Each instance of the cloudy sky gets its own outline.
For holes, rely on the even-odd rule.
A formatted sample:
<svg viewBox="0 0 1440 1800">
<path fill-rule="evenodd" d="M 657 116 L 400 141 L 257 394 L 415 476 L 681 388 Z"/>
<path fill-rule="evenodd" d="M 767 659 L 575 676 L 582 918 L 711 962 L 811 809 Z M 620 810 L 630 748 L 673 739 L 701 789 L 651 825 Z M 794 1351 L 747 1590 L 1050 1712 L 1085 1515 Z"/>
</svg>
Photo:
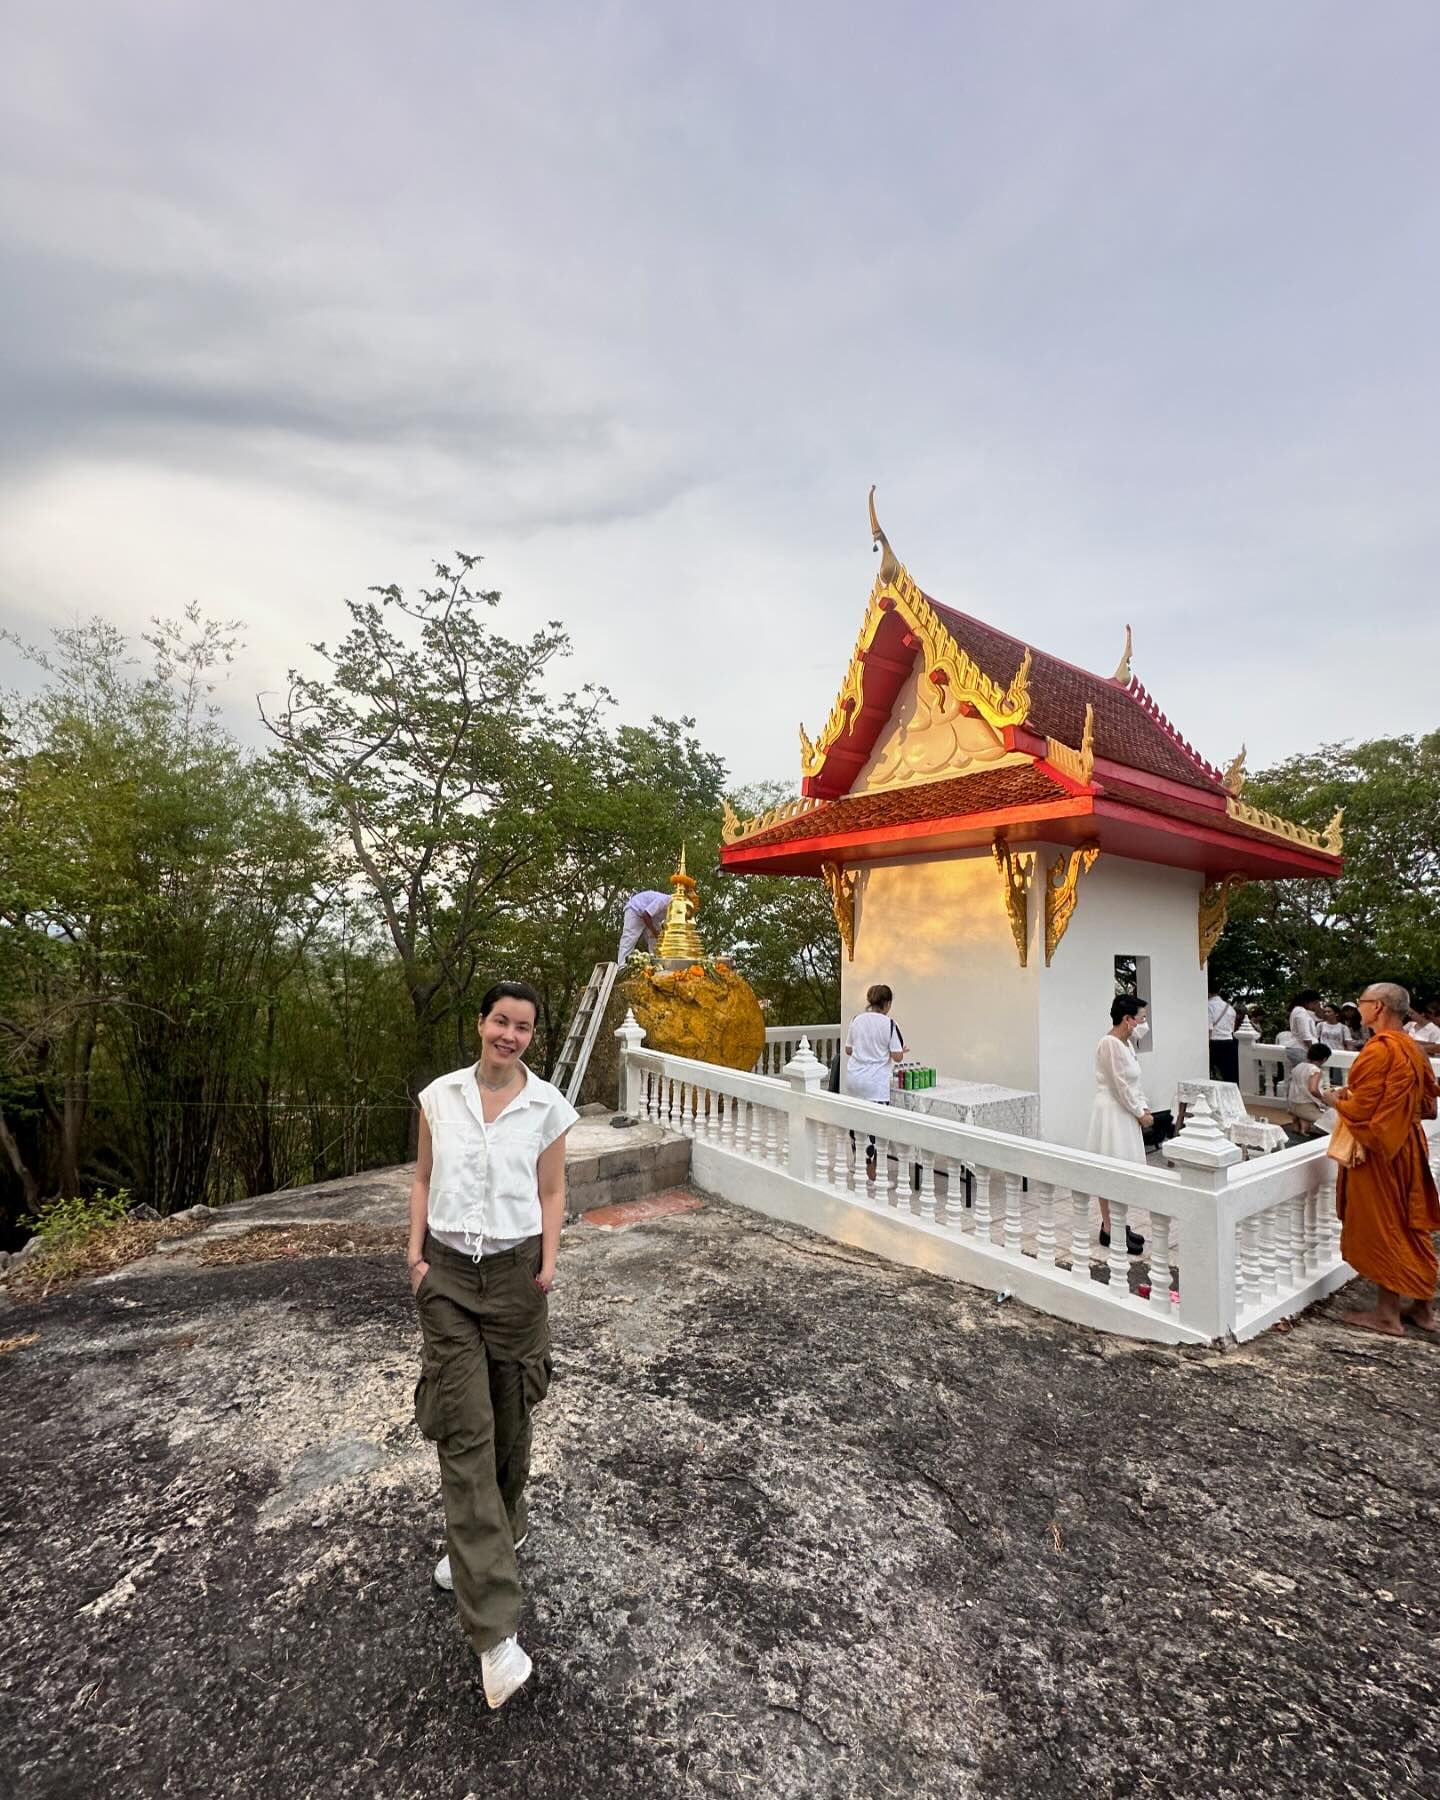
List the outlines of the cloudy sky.
<svg viewBox="0 0 1440 1800">
<path fill-rule="evenodd" d="M 1440 725 L 1440 380 L 1435 319 L 1440 272 L 1440 9 L 1431 0 L 981 1 L 880 6 L 437 0 L 248 0 L 9 0 L 0 75 L 0 617 L 27 635 L 94 611 L 133 626 L 193 599 L 248 626 L 231 702 L 241 725 L 368 583 L 415 582 L 454 548 L 482 552 L 513 632 L 560 617 L 576 640 L 571 674 L 613 686 L 628 716 L 689 712 L 740 780 L 796 776 L 796 723 L 821 724 L 844 668 L 874 572 L 864 505 L 872 480 L 895 549 L 928 592 L 1107 674 L 1133 622 L 1137 672 L 1196 744 L 1222 764 L 1247 737 L 1253 767 L 1329 739 Z"/>
</svg>

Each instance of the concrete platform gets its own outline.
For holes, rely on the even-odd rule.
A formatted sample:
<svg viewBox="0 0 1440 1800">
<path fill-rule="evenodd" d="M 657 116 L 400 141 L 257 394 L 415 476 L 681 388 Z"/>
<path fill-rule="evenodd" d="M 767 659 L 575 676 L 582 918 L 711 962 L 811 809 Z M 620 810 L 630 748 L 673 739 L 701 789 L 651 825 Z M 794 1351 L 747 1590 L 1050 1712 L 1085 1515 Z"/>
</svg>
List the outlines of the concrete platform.
<svg viewBox="0 0 1440 1800">
<path fill-rule="evenodd" d="M 617 1130 L 605 1116 L 582 1116 L 567 1138 L 567 1214 L 572 1217 L 596 1208 L 631 1201 L 684 1184 L 690 1172 L 690 1141 L 648 1122 Z M 234 1234 L 269 1225 L 298 1224 L 403 1225 L 414 1164 L 407 1163 L 346 1178 L 251 1198 L 222 1207 L 208 1234 Z"/>
</svg>

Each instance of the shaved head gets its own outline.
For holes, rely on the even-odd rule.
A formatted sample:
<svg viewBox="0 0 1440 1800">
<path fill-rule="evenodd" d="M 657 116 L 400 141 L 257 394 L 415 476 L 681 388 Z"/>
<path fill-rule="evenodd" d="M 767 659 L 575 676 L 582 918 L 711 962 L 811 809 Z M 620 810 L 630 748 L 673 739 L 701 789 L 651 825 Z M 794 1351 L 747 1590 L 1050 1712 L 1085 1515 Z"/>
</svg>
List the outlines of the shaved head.
<svg viewBox="0 0 1440 1800">
<path fill-rule="evenodd" d="M 1410 997 L 1408 991 L 1395 983 L 1379 982 L 1368 985 L 1361 998 L 1367 1000 L 1377 1002 L 1402 1020 L 1406 1017 L 1410 1009 Z"/>
</svg>

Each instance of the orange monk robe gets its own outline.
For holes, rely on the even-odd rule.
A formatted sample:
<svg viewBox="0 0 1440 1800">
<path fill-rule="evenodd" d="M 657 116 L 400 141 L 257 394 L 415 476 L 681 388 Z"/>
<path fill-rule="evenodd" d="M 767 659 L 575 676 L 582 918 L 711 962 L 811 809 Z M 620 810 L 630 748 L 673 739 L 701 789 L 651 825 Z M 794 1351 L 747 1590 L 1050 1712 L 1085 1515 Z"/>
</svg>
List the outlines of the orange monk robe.
<svg viewBox="0 0 1440 1800">
<path fill-rule="evenodd" d="M 1436 1117 L 1438 1082 L 1420 1045 L 1402 1033 L 1386 1030 L 1364 1046 L 1349 1071 L 1348 1096 L 1329 1099 L 1367 1154 L 1363 1164 L 1339 1171 L 1337 1201 L 1342 1221 L 1341 1255 L 1357 1272 L 1397 1295 L 1425 1300 L 1435 1296 L 1438 1263 L 1432 1234 L 1440 1230 L 1440 1206 L 1421 1119 Z"/>
</svg>

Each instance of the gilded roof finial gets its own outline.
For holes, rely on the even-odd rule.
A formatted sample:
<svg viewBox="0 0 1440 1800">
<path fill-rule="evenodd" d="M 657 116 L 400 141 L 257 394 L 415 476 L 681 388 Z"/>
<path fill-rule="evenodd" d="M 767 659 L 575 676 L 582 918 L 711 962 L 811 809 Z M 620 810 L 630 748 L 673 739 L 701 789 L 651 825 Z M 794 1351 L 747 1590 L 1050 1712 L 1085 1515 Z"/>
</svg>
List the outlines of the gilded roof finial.
<svg viewBox="0 0 1440 1800">
<path fill-rule="evenodd" d="M 1241 750 L 1228 766 L 1223 777 L 1223 785 L 1230 794 L 1238 796 L 1243 788 L 1246 776 L 1245 766 L 1247 753 L 1246 745 L 1242 744 Z"/>
<path fill-rule="evenodd" d="M 1132 678 L 1131 661 L 1133 645 L 1131 626 L 1127 623 L 1125 630 L 1124 652 L 1112 679 L 1122 685 L 1128 685 Z"/>
<path fill-rule="evenodd" d="M 876 489 L 872 483 L 869 495 L 869 513 L 874 546 L 883 552 L 879 575 L 882 585 L 890 585 L 900 572 L 900 565 L 879 523 L 876 511 L 874 497 Z"/>
</svg>

